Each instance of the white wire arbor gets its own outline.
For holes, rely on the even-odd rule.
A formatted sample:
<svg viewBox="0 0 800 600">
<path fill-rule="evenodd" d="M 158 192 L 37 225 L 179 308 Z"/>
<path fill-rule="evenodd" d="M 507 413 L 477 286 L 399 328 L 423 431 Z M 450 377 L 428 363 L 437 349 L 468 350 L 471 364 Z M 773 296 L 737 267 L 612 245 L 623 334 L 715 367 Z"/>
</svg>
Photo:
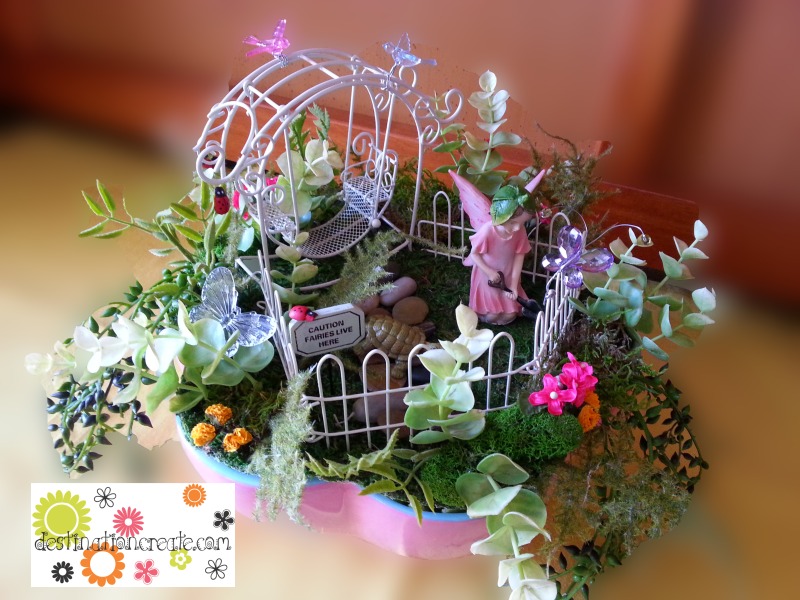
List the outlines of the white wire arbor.
<svg viewBox="0 0 800 600">
<path fill-rule="evenodd" d="M 290 147 L 290 126 L 293 119 L 313 105 L 334 97 L 348 104 L 346 140 L 344 148 L 343 190 L 340 210 L 332 219 L 308 230 L 309 238 L 298 248 L 305 257 L 316 259 L 338 255 L 357 243 L 372 229 L 385 224 L 398 229 L 385 215 L 397 174 L 398 156 L 391 146 L 393 129 L 399 113 L 405 111 L 405 121 L 411 123 L 418 141 L 417 166 L 417 183 L 408 233 L 414 229 L 425 149 L 438 141 L 441 129 L 454 120 L 460 111 L 464 99 L 458 90 L 449 90 L 438 102 L 416 89 L 416 74 L 412 68 L 400 68 L 394 76 L 384 69 L 367 64 L 355 56 L 328 49 L 312 49 L 289 54 L 264 64 L 242 80 L 210 111 L 208 121 L 197 145 L 197 170 L 203 180 L 214 186 L 230 185 L 255 208 L 263 200 L 263 214 L 259 215 L 269 237 L 293 240 L 300 231 L 303 215 L 298 213 L 298 191 L 293 184 L 289 188 L 290 202 L 284 202 L 285 188 L 270 182 L 269 172 L 279 153 Z M 289 160 L 287 179 L 294 183 L 293 166 Z M 245 140 L 238 145 L 236 132 L 246 132 Z"/>
<path fill-rule="evenodd" d="M 324 106 L 327 99 L 345 100 L 347 125 L 340 207 L 332 218 L 307 230 L 308 238 L 296 247 L 304 257 L 316 260 L 339 255 L 360 242 L 373 229 L 386 226 L 410 235 L 425 235 L 424 228 L 432 228 L 432 239 L 447 246 L 450 258 L 472 231 L 464 226 L 463 213 L 459 223 L 417 220 L 425 150 L 440 141 L 440 132 L 459 115 L 464 96 L 454 89 L 435 99 L 417 90 L 414 68 L 385 69 L 365 63 L 358 57 L 327 48 L 293 52 L 264 64 L 248 75 L 212 108 L 204 130 L 196 146 L 198 175 L 209 184 L 237 190 L 260 221 L 263 249 L 272 241 L 293 242 L 301 231 L 303 217 L 298 208 L 298 191 L 292 183 L 288 190 L 269 179 L 276 157 L 290 146 L 290 126 L 293 119 L 317 102 Z M 420 344 L 411 351 L 407 366 L 407 385 L 399 388 L 367 390 L 367 363 L 376 360 L 385 367 L 386 388 L 390 388 L 390 359 L 380 348 L 367 353 L 361 366 L 362 384 L 348 384 L 343 361 L 332 353 L 322 356 L 316 364 L 316 381 L 306 392 L 305 400 L 312 408 L 314 426 L 309 441 L 344 439 L 348 450 L 353 436 L 365 436 L 369 445 L 377 435 L 382 442 L 402 423 L 390 406 L 409 391 L 424 386 L 411 384 L 413 358 L 428 348 Z M 537 373 L 555 346 L 573 310 L 568 298 L 578 293 L 565 287 L 558 273 L 549 282 L 543 310 L 531 328 L 534 340 L 532 357 L 514 364 L 515 339 L 504 331 L 494 336 L 485 362 L 485 410 L 501 408 L 514 401 L 509 396 L 512 377 Z M 387 212 L 394 189 L 400 158 L 392 146 L 392 131 L 410 123 L 417 138 L 417 175 L 411 211 L 402 225 L 393 222 Z M 274 341 L 287 379 L 299 373 L 297 360 L 280 301 L 272 286 L 269 254 L 259 255 L 259 263 L 239 262 L 264 291 L 266 311 L 280 323 Z M 535 258 L 552 246 L 552 227 L 536 226 L 533 243 Z M 355 403 L 361 402 L 365 413 L 360 420 L 353 420 Z M 332 372 L 337 383 L 323 382 L 323 374 Z M 534 269 L 527 272 L 532 279 L 547 277 Z M 295 181 L 290 160 L 286 180 Z M 496 350 L 506 347 L 501 365 Z M 442 194 L 448 205 L 447 215 L 452 215 L 449 198 Z M 542 241 L 538 233 L 547 231 Z"/>
</svg>

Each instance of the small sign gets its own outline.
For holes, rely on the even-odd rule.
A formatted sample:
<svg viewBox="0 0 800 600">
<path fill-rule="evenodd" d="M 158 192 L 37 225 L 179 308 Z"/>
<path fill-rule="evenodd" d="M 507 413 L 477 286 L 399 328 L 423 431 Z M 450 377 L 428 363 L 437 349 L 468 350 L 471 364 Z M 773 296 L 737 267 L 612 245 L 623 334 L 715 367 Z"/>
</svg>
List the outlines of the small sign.
<svg viewBox="0 0 800 600">
<path fill-rule="evenodd" d="M 290 331 L 295 352 L 301 356 L 312 356 L 351 347 L 361 341 L 365 335 L 365 319 L 363 311 L 350 303 L 335 306 L 316 310 L 316 318 L 312 321 L 292 321 L 290 325 Z"/>
</svg>

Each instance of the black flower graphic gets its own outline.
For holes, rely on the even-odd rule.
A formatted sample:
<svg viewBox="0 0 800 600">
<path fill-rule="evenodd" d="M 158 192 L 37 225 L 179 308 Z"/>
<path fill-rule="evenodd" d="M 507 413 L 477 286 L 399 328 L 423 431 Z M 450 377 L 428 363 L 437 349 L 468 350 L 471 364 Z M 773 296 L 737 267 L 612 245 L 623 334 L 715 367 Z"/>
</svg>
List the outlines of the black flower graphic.
<svg viewBox="0 0 800 600">
<path fill-rule="evenodd" d="M 223 510 L 221 511 L 214 511 L 214 521 L 213 523 L 214 527 L 220 528 L 224 531 L 228 531 L 229 527 L 233 525 L 234 519 L 231 515 L 231 510 Z"/>
<path fill-rule="evenodd" d="M 104 488 L 98 488 L 96 496 L 94 497 L 94 501 L 98 503 L 100 509 L 114 506 L 114 500 L 117 494 L 112 492 L 110 487 L 106 487 Z"/>
<path fill-rule="evenodd" d="M 223 564 L 221 557 L 213 561 L 209 559 L 208 564 L 209 566 L 205 568 L 205 572 L 210 576 L 211 580 L 220 579 L 225 579 L 225 572 L 227 569 L 227 565 Z"/>
<path fill-rule="evenodd" d="M 73 577 L 74 571 L 70 563 L 64 561 L 60 562 L 57 562 L 53 567 L 51 571 L 53 579 L 62 584 L 68 582 Z"/>
</svg>

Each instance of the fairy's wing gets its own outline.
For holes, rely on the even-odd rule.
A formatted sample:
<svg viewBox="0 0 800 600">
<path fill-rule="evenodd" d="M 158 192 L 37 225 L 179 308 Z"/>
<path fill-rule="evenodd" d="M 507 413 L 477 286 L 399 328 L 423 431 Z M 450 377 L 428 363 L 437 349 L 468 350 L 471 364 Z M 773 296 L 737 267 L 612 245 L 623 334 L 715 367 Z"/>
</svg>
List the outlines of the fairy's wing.
<svg viewBox="0 0 800 600">
<path fill-rule="evenodd" d="M 401 37 L 396 47 L 405 52 L 410 52 L 411 48 L 410 41 L 407 31 Z"/>
<path fill-rule="evenodd" d="M 271 338 L 277 328 L 277 324 L 274 318 L 253 312 L 236 314 L 233 323 L 240 333 L 237 339 L 239 345 L 247 347 L 255 346 Z"/>
<path fill-rule="evenodd" d="M 238 294 L 236 290 L 232 273 L 226 267 L 218 267 L 211 271 L 203 286 L 201 294 L 201 303 L 190 310 L 190 320 L 194 322 L 204 318 L 210 318 L 224 323 L 237 309 L 237 302 Z"/>
<path fill-rule="evenodd" d="M 449 171 L 459 191 L 461 203 L 469 218 L 472 228 L 477 230 L 487 222 L 491 221 L 490 207 L 491 209 L 491 201 L 473 184 L 465 178 L 459 175 L 453 170 Z"/>
</svg>

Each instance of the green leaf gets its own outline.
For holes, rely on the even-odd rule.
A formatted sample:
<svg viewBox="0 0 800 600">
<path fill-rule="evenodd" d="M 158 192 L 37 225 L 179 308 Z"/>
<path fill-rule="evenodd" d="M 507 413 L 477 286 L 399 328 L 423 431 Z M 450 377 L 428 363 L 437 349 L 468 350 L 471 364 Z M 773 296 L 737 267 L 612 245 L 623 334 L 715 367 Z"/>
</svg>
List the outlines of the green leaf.
<svg viewBox="0 0 800 600">
<path fill-rule="evenodd" d="M 518 135 L 513 133 L 501 132 L 496 132 L 492 139 L 492 147 L 507 146 L 512 146 L 520 144 L 522 142 L 522 138 Z"/>
<path fill-rule="evenodd" d="M 487 70 L 480 76 L 478 82 L 481 89 L 485 92 L 494 92 L 497 84 L 497 79 L 495 74 L 491 71 Z"/>
<path fill-rule="evenodd" d="M 94 236 L 96 234 L 101 233 L 107 222 L 108 221 L 102 221 L 94 226 L 86 229 L 82 231 L 78 234 L 78 237 L 82 238 Z"/>
<path fill-rule="evenodd" d="M 465 132 L 464 136 L 467 144 L 470 149 L 474 151 L 481 152 L 481 157 L 485 156 L 485 151 L 489 149 L 489 143 L 485 140 L 477 137 L 469 132 Z"/>
<path fill-rule="evenodd" d="M 497 481 L 505 485 L 515 485 L 523 483 L 528 480 L 529 476 L 525 470 L 505 455 L 498 453 L 487 455 L 477 466 L 477 470 L 490 476 Z"/>
<path fill-rule="evenodd" d="M 175 296 L 181 292 L 182 288 L 176 284 L 171 282 L 162 282 L 151 288 L 151 293 L 158 295 L 164 295 Z"/>
<path fill-rule="evenodd" d="M 405 413 L 404 420 L 405 425 L 414 430 L 428 430 L 431 426 L 429 420 L 439 417 L 439 410 L 438 405 L 434 404 L 430 405 L 419 405 L 415 404 L 409 406 Z"/>
<path fill-rule="evenodd" d="M 681 254 L 681 260 L 687 260 L 692 259 L 705 260 L 709 258 L 704 252 L 697 248 L 691 247 L 687 247 Z"/>
<path fill-rule="evenodd" d="M 300 284 L 312 279 L 317 275 L 318 269 L 316 265 L 309 263 L 303 263 L 295 266 L 289 280 L 295 284 Z"/>
<path fill-rule="evenodd" d="M 486 496 L 496 491 L 490 482 L 490 478 L 483 474 L 475 473 L 465 473 L 458 477 L 455 486 L 457 492 L 467 505 L 469 505 Z"/>
<path fill-rule="evenodd" d="M 363 496 L 375 493 L 385 493 L 398 491 L 401 487 L 396 483 L 387 479 L 381 479 L 363 488 L 359 493 L 359 495 Z"/>
<path fill-rule="evenodd" d="M 668 255 L 663 252 L 659 252 L 659 256 L 661 257 L 663 268 L 665 275 L 671 279 L 682 279 L 683 275 L 683 270 L 681 264 L 674 258 Z"/>
<path fill-rule="evenodd" d="M 440 442 L 451 439 L 451 436 L 442 431 L 425 430 L 418 433 L 412 437 L 410 441 L 415 444 L 431 444 Z"/>
<path fill-rule="evenodd" d="M 212 204 L 213 193 L 210 184 L 203 182 L 201 183 L 200 200 L 200 208 L 203 213 L 209 210 Z"/>
<path fill-rule="evenodd" d="M 692 292 L 692 298 L 699 311 L 703 313 L 710 312 L 716 308 L 716 298 L 715 293 L 707 288 L 700 288 Z"/>
<path fill-rule="evenodd" d="M 283 287 L 273 281 L 273 289 L 277 292 L 280 299 L 284 304 L 297 305 L 306 305 L 311 304 L 318 299 L 319 295 L 318 293 L 308 294 L 299 294 Z"/>
<path fill-rule="evenodd" d="M 668 354 L 661 349 L 655 342 L 648 337 L 642 337 L 642 343 L 643 347 L 651 353 L 655 357 L 665 361 L 669 358 Z"/>
<path fill-rule="evenodd" d="M 431 512 L 435 512 L 435 498 L 429 484 L 417 477 L 414 478 L 420 487 L 423 492 L 424 498 Z"/>
<path fill-rule="evenodd" d="M 490 515 L 498 515 L 515 498 L 522 488 L 519 485 L 509 487 L 500 489 L 478 499 L 474 502 L 468 505 L 467 513 L 471 518 L 484 517 Z"/>
<path fill-rule="evenodd" d="M 613 290 L 601 287 L 597 287 L 592 290 L 594 295 L 603 300 L 611 303 L 619 307 L 624 307 L 628 305 L 628 301 L 625 296 Z"/>
<path fill-rule="evenodd" d="M 646 265 L 646 261 L 631 255 L 624 255 L 624 254 L 619 257 L 619 260 L 623 263 L 637 266 L 641 266 Z"/>
<path fill-rule="evenodd" d="M 178 224 L 174 225 L 176 230 L 189 240 L 198 243 L 203 243 L 203 236 L 195 230 L 185 226 Z"/>
<path fill-rule="evenodd" d="M 474 396 L 469 382 L 459 382 L 451 387 L 448 396 L 440 403 L 444 406 L 456 411 L 465 412 L 471 410 L 474 405 Z"/>
<path fill-rule="evenodd" d="M 502 527 L 487 538 L 473 543 L 470 549 L 473 555 L 496 555 L 505 556 L 514 554 L 514 543 L 516 540 L 513 530 L 509 527 Z"/>
<path fill-rule="evenodd" d="M 668 339 L 672 342 L 679 346 L 689 348 L 694 347 L 695 343 L 691 338 L 682 333 L 677 331 L 673 331 L 673 333 Z"/>
<path fill-rule="evenodd" d="M 176 250 L 173 248 L 156 248 L 152 249 L 149 249 L 149 252 L 155 256 L 162 257 L 166 256 Z"/>
<path fill-rule="evenodd" d="M 103 201 L 110 215 L 114 216 L 113 215 L 116 207 L 113 199 L 104 185 L 98 180 L 96 180 L 96 185 L 101 198 Z"/>
<path fill-rule="evenodd" d="M 174 413 L 179 413 L 187 410 L 198 404 L 204 397 L 200 391 L 193 391 L 182 394 L 173 396 L 170 402 L 170 411 Z"/>
<path fill-rule="evenodd" d="M 477 122 L 476 125 L 481 129 L 491 134 L 497 131 L 508 119 L 501 119 L 493 123 L 485 122 Z"/>
<path fill-rule="evenodd" d="M 210 364 L 215 360 L 218 350 L 224 346 L 226 341 L 224 331 L 220 323 L 211 319 L 202 319 L 190 325 L 190 328 L 199 341 L 196 345 L 192 345 L 186 344 L 179 354 L 179 359 L 186 367 L 202 367 Z"/>
<path fill-rule="evenodd" d="M 433 349 L 425 352 L 418 357 L 427 370 L 442 379 L 452 375 L 455 370 L 456 362 L 445 350 L 439 349 Z"/>
<path fill-rule="evenodd" d="M 665 337 L 669 337 L 673 334 L 673 329 L 670 320 L 670 309 L 669 305 L 665 304 L 662 308 L 660 314 L 660 323 L 661 331 Z"/>
<path fill-rule="evenodd" d="M 226 213 L 225 213 L 217 226 L 217 237 L 224 235 L 228 230 L 230 226 L 232 218 L 232 215 L 236 214 L 234 210 L 230 210 Z"/>
<path fill-rule="evenodd" d="M 98 216 L 105 217 L 106 215 L 101 208 L 99 204 L 84 191 L 82 194 L 88 206 L 93 213 Z"/>
<path fill-rule="evenodd" d="M 465 124 L 459 123 L 452 123 L 447 126 L 441 131 L 441 135 L 446 135 L 453 132 L 458 131 L 465 129 Z"/>
<path fill-rule="evenodd" d="M 443 153 L 447 153 L 452 152 L 461 148 L 464 144 L 464 142 L 459 140 L 443 143 L 433 148 L 433 152 Z"/>
<path fill-rule="evenodd" d="M 275 351 L 273 344 L 268 340 L 257 345 L 248 347 L 244 346 L 239 347 L 233 357 L 233 360 L 245 371 L 255 373 L 264 369 L 273 360 Z"/>
<path fill-rule="evenodd" d="M 628 247 L 619 237 L 609 244 L 609 249 L 616 258 L 620 259 L 623 254 L 628 251 Z"/>
<path fill-rule="evenodd" d="M 521 543 L 529 543 L 537 535 L 541 534 L 549 538 L 549 534 L 537 523 L 531 518 L 523 513 L 510 511 L 503 516 L 503 523 L 508 526 L 514 529 L 517 534 L 524 533 L 526 541 Z M 526 538 L 532 535 L 529 540 Z"/>
<path fill-rule="evenodd" d="M 595 319 L 601 320 L 616 316 L 620 313 L 620 307 L 616 306 L 616 305 L 601 299 L 598 300 L 587 305 L 587 309 L 589 316 Z"/>
<path fill-rule="evenodd" d="M 485 417 L 483 411 L 474 409 L 449 419 L 443 420 L 428 420 L 431 424 L 440 426 L 446 432 L 451 436 L 458 439 L 467 440 L 477 437 L 483 430 L 485 426 Z"/>
<path fill-rule="evenodd" d="M 149 221 L 140 218 L 134 217 L 132 222 L 139 227 L 151 233 L 157 233 L 161 231 L 156 225 Z"/>
<path fill-rule="evenodd" d="M 694 235 L 696 240 L 701 241 L 705 239 L 708 235 L 708 230 L 706 226 L 700 220 L 696 220 L 694 224 Z"/>
<path fill-rule="evenodd" d="M 129 228 L 127 225 L 118 229 L 113 231 L 97 234 L 93 236 L 97 239 L 110 239 L 115 238 L 121 236 L 123 232 Z"/>
<path fill-rule="evenodd" d="M 160 404 L 164 400 L 176 391 L 178 386 L 179 380 L 174 364 L 171 364 L 168 370 L 161 375 L 155 384 L 149 391 L 145 403 L 147 413 L 152 414 Z"/>
<path fill-rule="evenodd" d="M 669 295 L 659 295 L 648 297 L 648 301 L 660 307 L 667 306 L 674 310 L 680 310 L 683 306 L 683 299 Z"/>
<path fill-rule="evenodd" d="M 683 324 L 687 327 L 694 329 L 701 329 L 708 325 L 714 324 L 715 321 L 703 313 L 689 313 L 683 317 Z"/>
<path fill-rule="evenodd" d="M 276 251 L 276 255 L 280 258 L 292 264 L 298 263 L 302 258 L 301 252 L 294 248 L 289 246 L 283 245 L 278 245 Z"/>
</svg>

